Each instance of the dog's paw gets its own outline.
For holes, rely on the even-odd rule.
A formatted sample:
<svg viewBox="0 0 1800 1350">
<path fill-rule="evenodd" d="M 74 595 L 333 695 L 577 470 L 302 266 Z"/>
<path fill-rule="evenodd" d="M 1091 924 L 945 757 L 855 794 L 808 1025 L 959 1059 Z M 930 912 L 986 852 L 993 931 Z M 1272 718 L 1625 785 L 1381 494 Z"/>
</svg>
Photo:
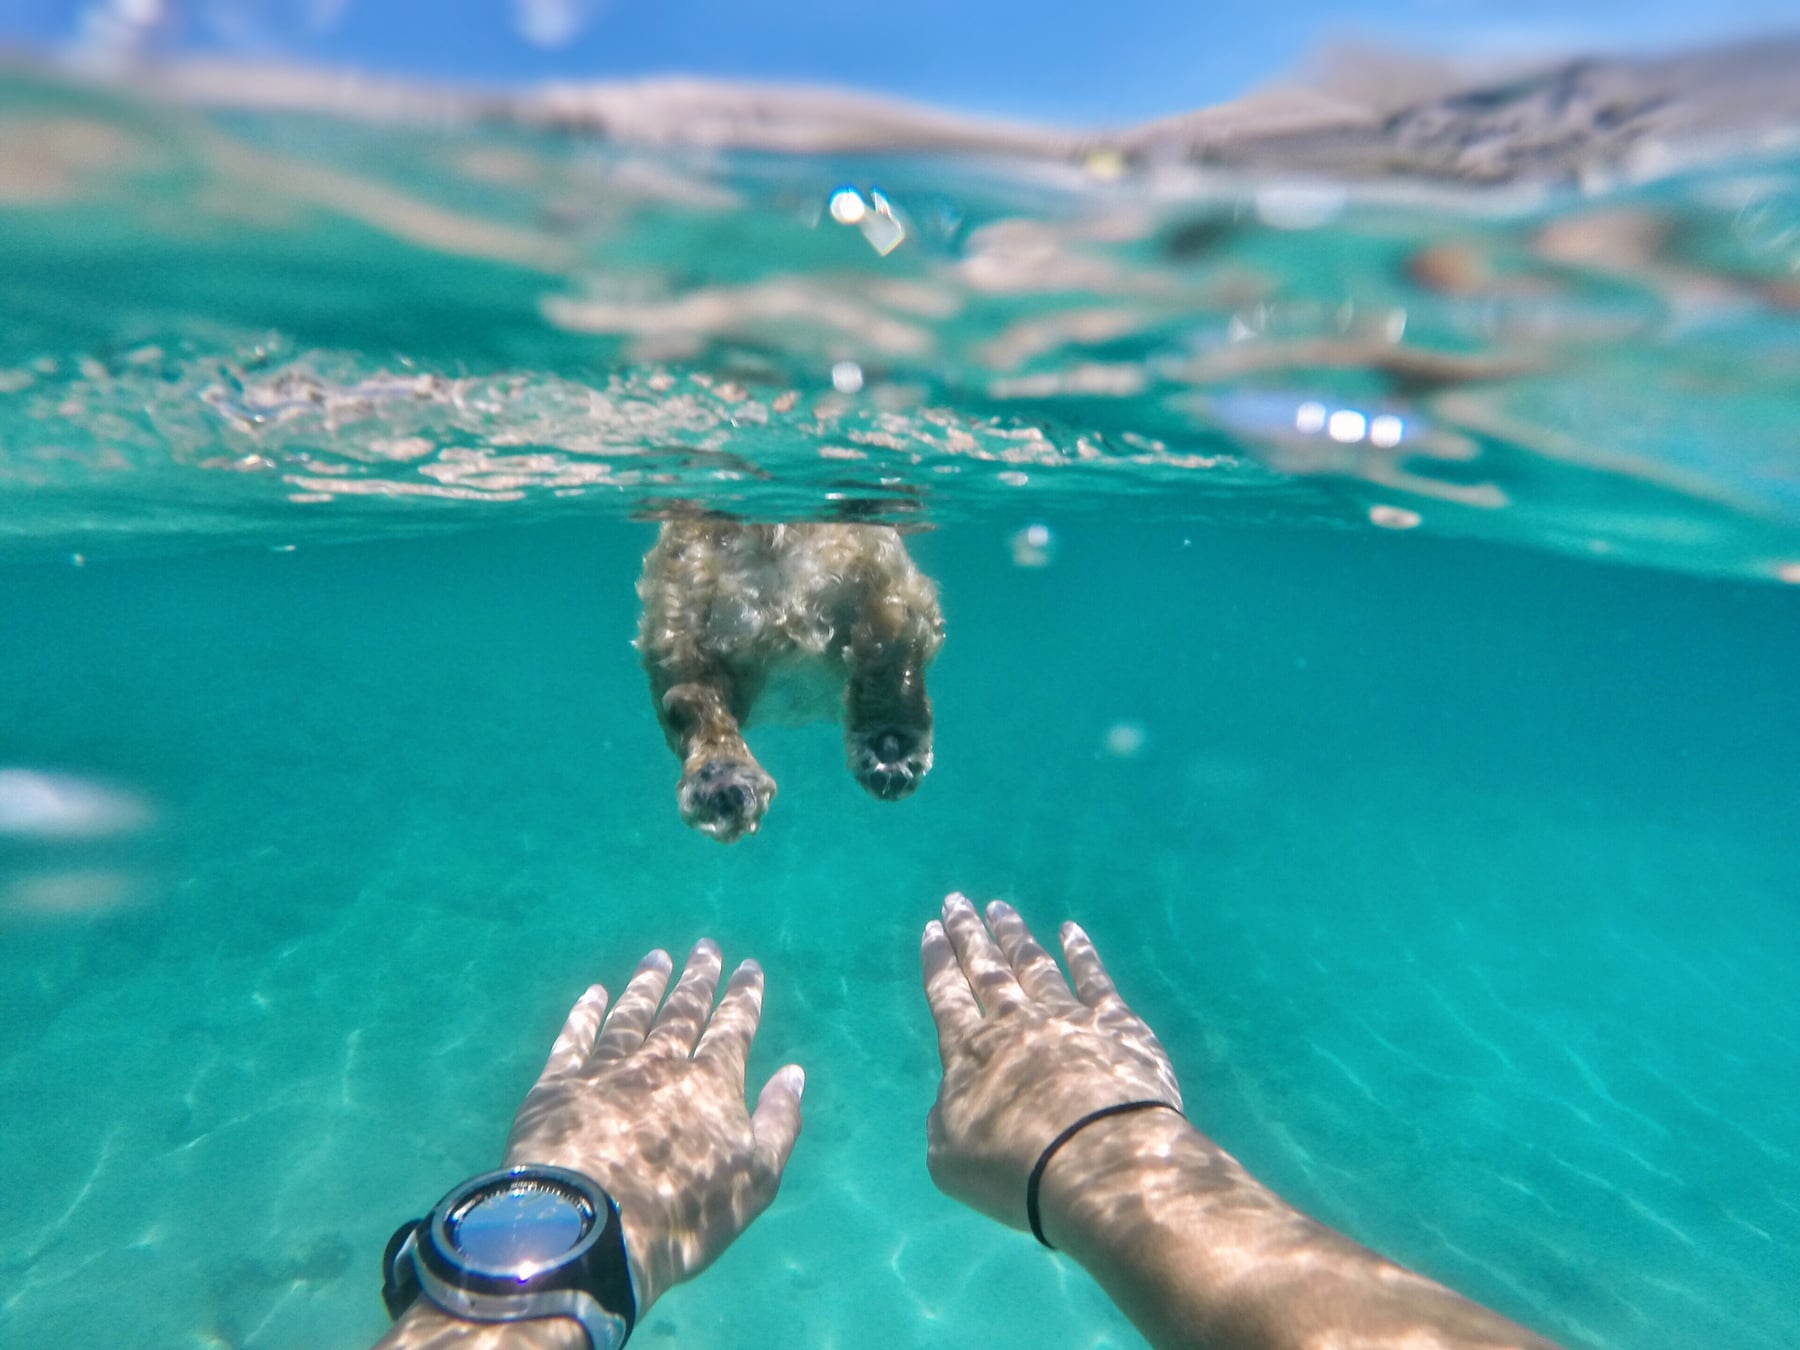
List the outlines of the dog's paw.
<svg viewBox="0 0 1800 1350">
<path fill-rule="evenodd" d="M 886 726 L 854 731 L 848 738 L 849 765 L 854 776 L 869 793 L 883 801 L 895 801 L 911 795 L 932 766 L 931 736 L 903 726 Z"/>
<path fill-rule="evenodd" d="M 775 781 L 754 762 L 711 758 L 682 776 L 678 789 L 679 811 L 686 824 L 727 844 L 749 833 L 755 833 L 776 789 Z"/>
</svg>

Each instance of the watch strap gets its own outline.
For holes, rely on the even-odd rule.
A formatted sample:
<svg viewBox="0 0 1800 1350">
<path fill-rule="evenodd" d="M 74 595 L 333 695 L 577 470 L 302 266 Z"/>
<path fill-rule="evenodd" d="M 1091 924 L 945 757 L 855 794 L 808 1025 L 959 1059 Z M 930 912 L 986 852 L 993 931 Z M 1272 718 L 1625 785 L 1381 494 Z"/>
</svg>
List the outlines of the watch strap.
<svg viewBox="0 0 1800 1350">
<path fill-rule="evenodd" d="M 425 1222 L 422 1218 L 407 1221 L 398 1227 L 387 1242 L 382 1261 L 383 1284 L 382 1291 L 383 1301 L 391 1320 L 397 1320 L 419 1296 L 420 1286 L 411 1250 L 416 1231 Z"/>
</svg>

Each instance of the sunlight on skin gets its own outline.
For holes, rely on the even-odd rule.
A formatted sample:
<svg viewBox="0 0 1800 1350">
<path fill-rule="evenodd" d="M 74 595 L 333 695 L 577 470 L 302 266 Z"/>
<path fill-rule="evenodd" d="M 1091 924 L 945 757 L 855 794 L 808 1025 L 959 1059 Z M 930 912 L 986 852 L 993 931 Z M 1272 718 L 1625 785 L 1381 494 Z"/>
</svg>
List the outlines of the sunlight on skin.
<svg viewBox="0 0 1800 1350">
<path fill-rule="evenodd" d="M 1182 1100 L 1169 1060 L 1151 1031 L 1119 999 L 1087 936 L 1072 923 L 1065 928 L 1065 947 L 1081 998 L 1073 994 L 1054 963 L 1011 908 L 995 904 L 992 937 L 966 899 L 955 894 L 945 902 L 943 921 L 927 925 L 922 950 L 927 995 L 937 1026 L 945 1076 L 928 1119 L 928 1163 L 939 1188 L 990 1217 L 1018 1228 L 1026 1227 L 1024 1200 L 1027 1179 L 1041 1152 L 1064 1127 L 1093 1110 L 1128 1100 L 1159 1098 L 1179 1109 Z"/>
<path fill-rule="evenodd" d="M 1104 1118 L 1080 1130 L 1052 1156 L 1039 1192 L 1047 1238 L 1082 1264 L 1155 1347 L 1548 1347 L 1551 1343 L 1374 1253 L 1288 1206 L 1177 1112 L 1183 1103 L 1170 1061 L 1152 1031 L 1124 1004 L 1086 934 L 1071 922 L 1060 931 L 1069 980 L 1011 907 L 994 901 L 983 919 L 965 897 L 953 893 L 924 933 L 921 951 L 926 994 L 938 1032 L 944 1076 L 927 1124 L 932 1177 L 947 1194 L 1015 1228 L 1025 1228 L 1027 1182 L 1042 1152 L 1064 1129 L 1092 1111 L 1122 1102 L 1155 1099 L 1175 1107 Z"/>
<path fill-rule="evenodd" d="M 1045 1236 L 1082 1265 L 1156 1348 L 1311 1350 L 1329 1347 L 1552 1347 L 1552 1343 L 1365 1248 L 1287 1205 L 1181 1115 L 1182 1097 L 1168 1056 L 1149 1027 L 1124 1004 L 1085 931 L 1069 922 L 1060 931 L 1068 978 L 1011 907 L 996 900 L 981 917 L 965 897 L 953 893 L 924 932 L 921 951 L 926 996 L 937 1029 L 944 1074 L 928 1123 L 928 1166 L 946 1194 L 1014 1228 L 1027 1228 L 1027 1183 L 1044 1150 L 1074 1121 L 1120 1102 L 1158 1101 L 1169 1106 L 1096 1120 L 1067 1139 L 1044 1172 L 1040 1195 Z M 609 1015 L 607 991 L 595 984 L 578 999 L 511 1128 L 504 1164 L 554 1164 L 590 1175 L 618 1201 L 640 1318 L 666 1289 L 706 1268 L 772 1201 L 799 1131 L 804 1072 L 787 1064 L 764 1085 L 753 1113 L 744 1106 L 745 1065 L 760 1019 L 764 975 L 752 960 L 740 964 L 714 1008 L 723 963 L 716 943 L 700 941 L 671 991 L 672 960 L 660 949 L 645 956 Z M 586 1343 L 580 1325 L 565 1317 L 490 1326 L 461 1322 L 421 1300 L 399 1321 L 380 1346 L 576 1347 Z"/>
<path fill-rule="evenodd" d="M 548 1164 L 569 1168 L 592 1178 L 618 1202 L 640 1320 L 666 1289 L 706 1268 L 772 1201 L 800 1128 L 804 1072 L 794 1063 L 777 1070 L 761 1090 L 754 1112 L 745 1109 L 745 1065 L 760 1019 L 764 982 L 760 966 L 747 959 L 733 973 L 715 1010 L 713 1002 L 723 968 L 718 946 L 702 938 L 665 1001 L 673 963 L 666 952 L 654 950 L 641 961 L 609 1016 L 607 990 L 593 985 L 578 999 L 513 1123 L 502 1165 Z M 585 1346 L 580 1324 L 562 1317 L 487 1327 L 458 1321 L 420 1300 L 382 1341 L 381 1346 Z"/>
</svg>

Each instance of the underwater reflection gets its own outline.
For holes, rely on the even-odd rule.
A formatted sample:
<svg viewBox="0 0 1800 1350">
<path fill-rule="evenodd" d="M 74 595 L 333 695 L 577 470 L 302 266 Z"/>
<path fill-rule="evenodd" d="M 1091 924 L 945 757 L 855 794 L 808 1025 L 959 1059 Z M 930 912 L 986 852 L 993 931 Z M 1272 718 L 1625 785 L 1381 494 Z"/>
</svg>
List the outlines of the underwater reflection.
<svg viewBox="0 0 1800 1350">
<path fill-rule="evenodd" d="M 1293 522 L 1482 538 L 1689 571 L 1791 583 L 1800 571 L 1793 329 L 1800 278 L 1800 39 L 1777 38 L 1656 58 L 1577 58 L 1478 68 L 1349 49 L 1317 71 L 1318 87 L 1276 85 L 1229 104 L 1110 133 L 1008 126 L 831 91 L 698 82 L 578 83 L 506 94 L 264 64 L 168 61 L 101 74 L 0 55 L 0 231 L 16 323 L 0 345 L 0 483 L 16 501 L 6 541 L 45 554 L 92 553 L 97 531 L 129 541 L 198 531 L 280 541 L 471 519 L 472 510 L 532 521 L 617 504 L 640 514 L 676 497 L 764 520 L 825 511 L 847 461 L 890 494 L 1012 500 L 1040 489 L 1279 509 Z M 1028 534 L 1016 545 L 1023 566 L 1044 555 Z"/>
<path fill-rule="evenodd" d="M 659 722 L 683 767 L 676 797 L 685 823 L 727 844 L 757 830 L 776 790 L 775 780 L 759 765 L 740 731 L 753 718 L 789 724 L 842 718 L 849 770 L 868 793 L 893 802 L 912 794 L 932 766 L 932 713 L 924 676 L 944 637 L 936 584 L 916 567 L 898 529 L 869 523 L 748 524 L 697 517 L 665 521 L 646 558 L 638 589 L 643 609 L 638 642 Z"/>
<path fill-rule="evenodd" d="M 98 838 L 135 832 L 147 826 L 153 817 L 148 806 L 137 794 L 74 775 L 14 767 L 0 767 L 0 837 L 32 840 Z"/>
<path fill-rule="evenodd" d="M 0 768 L 0 920 L 51 920 L 115 912 L 159 899 L 161 887 L 145 856 L 158 815 L 145 798 L 134 790 L 69 773 L 13 766 Z"/>
</svg>

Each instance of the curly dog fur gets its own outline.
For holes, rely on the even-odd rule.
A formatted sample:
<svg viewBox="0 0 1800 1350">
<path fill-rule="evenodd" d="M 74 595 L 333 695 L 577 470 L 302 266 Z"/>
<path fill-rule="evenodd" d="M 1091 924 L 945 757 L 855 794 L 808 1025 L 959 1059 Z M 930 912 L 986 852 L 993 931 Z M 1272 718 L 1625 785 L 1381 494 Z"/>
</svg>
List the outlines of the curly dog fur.
<svg viewBox="0 0 1800 1350">
<path fill-rule="evenodd" d="M 637 590 L 643 606 L 638 645 L 661 726 L 683 769 L 676 797 L 686 823 L 726 843 L 756 831 L 777 786 L 750 752 L 740 730 L 756 711 L 768 721 L 842 716 L 850 771 L 872 795 L 895 801 L 913 792 L 932 764 L 932 714 L 923 676 L 942 643 L 943 626 L 935 584 L 917 569 L 896 529 L 867 524 L 748 525 L 702 519 L 666 521 L 647 556 Z"/>
</svg>

